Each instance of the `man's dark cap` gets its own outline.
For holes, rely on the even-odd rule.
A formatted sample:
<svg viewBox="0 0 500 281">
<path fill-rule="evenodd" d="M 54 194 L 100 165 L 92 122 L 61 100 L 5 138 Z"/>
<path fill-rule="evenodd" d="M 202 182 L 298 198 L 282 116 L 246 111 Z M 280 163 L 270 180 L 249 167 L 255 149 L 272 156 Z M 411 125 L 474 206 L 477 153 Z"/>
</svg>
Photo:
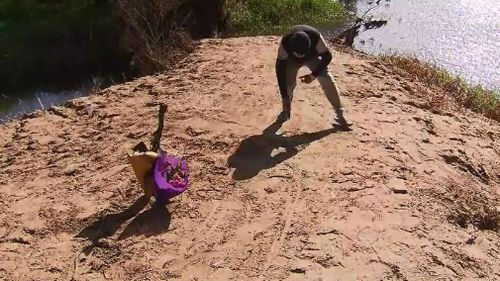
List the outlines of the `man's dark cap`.
<svg viewBox="0 0 500 281">
<path fill-rule="evenodd" d="M 307 34 L 308 33 L 306 33 L 302 31 L 299 31 L 294 34 L 293 35 L 290 40 L 291 48 L 292 51 L 303 55 L 307 54 L 311 46 L 311 40 Z"/>
</svg>

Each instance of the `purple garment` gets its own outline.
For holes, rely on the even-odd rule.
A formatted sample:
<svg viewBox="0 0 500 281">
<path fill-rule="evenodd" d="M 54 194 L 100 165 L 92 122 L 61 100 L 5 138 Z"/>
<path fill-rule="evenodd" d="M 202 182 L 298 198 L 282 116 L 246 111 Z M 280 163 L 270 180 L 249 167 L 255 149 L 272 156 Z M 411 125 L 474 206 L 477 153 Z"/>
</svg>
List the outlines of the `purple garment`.
<svg viewBox="0 0 500 281">
<path fill-rule="evenodd" d="M 166 203 L 170 199 L 181 194 L 188 188 L 189 182 L 189 175 L 186 161 L 179 157 L 161 153 L 155 163 L 153 174 L 155 186 L 155 192 L 156 200 L 160 203 Z M 167 173 L 179 166 L 180 164 L 181 177 L 174 179 L 168 179 Z"/>
</svg>

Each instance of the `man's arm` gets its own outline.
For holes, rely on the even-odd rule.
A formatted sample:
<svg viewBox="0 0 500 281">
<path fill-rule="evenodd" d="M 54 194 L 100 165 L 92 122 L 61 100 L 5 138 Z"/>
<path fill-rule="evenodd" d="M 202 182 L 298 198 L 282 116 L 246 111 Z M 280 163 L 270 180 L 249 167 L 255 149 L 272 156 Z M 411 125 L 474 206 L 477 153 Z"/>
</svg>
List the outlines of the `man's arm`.
<svg viewBox="0 0 500 281">
<path fill-rule="evenodd" d="M 313 71 L 312 74 L 315 77 L 319 76 L 327 67 L 330 63 L 332 59 L 332 54 L 328 48 L 324 39 L 320 34 L 320 38 L 316 46 L 316 50 L 319 55 L 321 58 L 321 62 L 316 70 Z"/>
<path fill-rule="evenodd" d="M 281 96 L 284 100 L 288 98 L 287 83 L 287 70 L 288 54 L 284 47 L 282 43 L 281 42 L 278 52 L 278 56 L 276 62 L 276 73 L 278 81 L 279 88 Z"/>
</svg>

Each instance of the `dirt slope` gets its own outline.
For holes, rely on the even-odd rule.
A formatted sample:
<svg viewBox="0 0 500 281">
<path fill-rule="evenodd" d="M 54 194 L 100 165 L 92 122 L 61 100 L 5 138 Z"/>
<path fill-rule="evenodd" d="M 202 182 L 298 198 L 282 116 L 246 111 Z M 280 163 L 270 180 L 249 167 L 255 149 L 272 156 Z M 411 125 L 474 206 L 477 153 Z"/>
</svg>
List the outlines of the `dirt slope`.
<svg viewBox="0 0 500 281">
<path fill-rule="evenodd" d="M 355 124 L 352 132 L 339 132 L 331 127 L 332 112 L 317 83 L 298 86 L 291 120 L 280 127 L 274 120 L 281 107 L 274 72 L 274 62 L 278 41 L 274 36 L 204 41 L 197 52 L 173 71 L 113 87 L 97 95 L 71 101 L 68 105 L 2 125 L 0 131 L 0 280 L 218 280 L 500 280 L 500 126 L 473 114 L 462 112 L 446 101 L 438 90 L 409 81 L 375 59 L 347 50 L 337 50 L 331 67 L 341 89 L 348 116 Z M 192 175 L 192 187 L 165 208 L 158 208 L 143 200 L 124 152 L 124 147 L 148 138 L 155 128 L 158 100 L 169 105 L 162 148 L 188 158 Z"/>
</svg>

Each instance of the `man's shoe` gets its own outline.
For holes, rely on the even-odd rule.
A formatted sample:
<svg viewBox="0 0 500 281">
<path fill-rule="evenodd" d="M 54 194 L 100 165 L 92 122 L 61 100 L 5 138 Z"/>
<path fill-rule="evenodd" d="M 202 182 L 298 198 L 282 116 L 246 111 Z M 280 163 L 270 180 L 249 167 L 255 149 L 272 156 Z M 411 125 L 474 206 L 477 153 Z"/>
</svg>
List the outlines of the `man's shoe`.
<svg viewBox="0 0 500 281">
<path fill-rule="evenodd" d="M 352 126 L 352 123 L 346 120 L 344 116 L 342 115 L 339 116 L 338 115 L 336 119 L 335 117 L 335 121 L 344 129 L 349 129 L 350 131 L 350 126 Z"/>
</svg>

